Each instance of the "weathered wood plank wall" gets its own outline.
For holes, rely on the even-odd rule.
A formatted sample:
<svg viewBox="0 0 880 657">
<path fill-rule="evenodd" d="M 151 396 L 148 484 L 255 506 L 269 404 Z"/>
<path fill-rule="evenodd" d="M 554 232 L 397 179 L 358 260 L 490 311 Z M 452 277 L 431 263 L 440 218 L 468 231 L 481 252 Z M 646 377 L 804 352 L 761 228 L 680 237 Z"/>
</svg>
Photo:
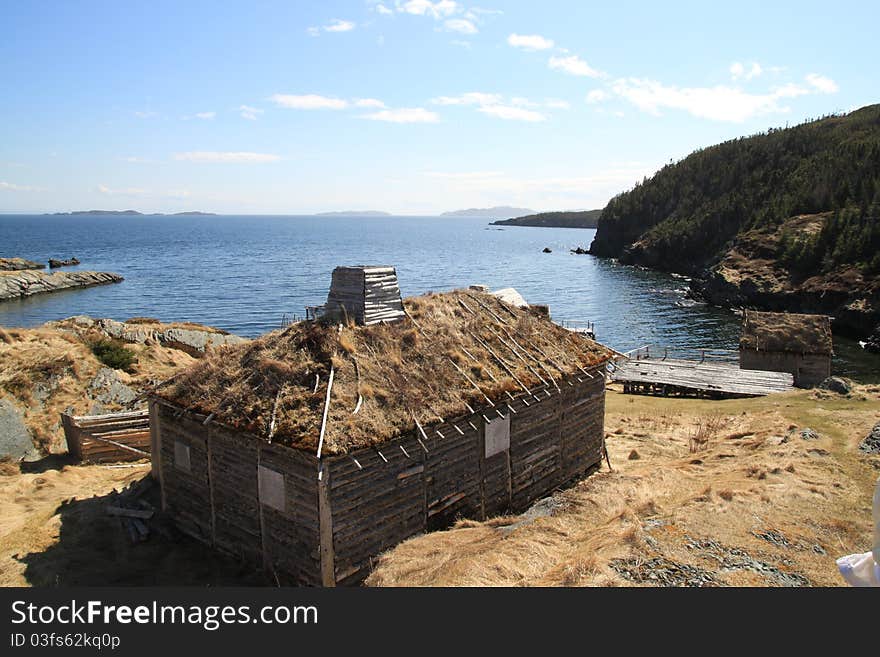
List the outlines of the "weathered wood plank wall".
<svg viewBox="0 0 880 657">
<path fill-rule="evenodd" d="M 204 425 L 204 418 L 153 402 L 152 409 L 157 421 L 156 435 L 160 446 L 161 466 L 159 474 L 163 489 L 163 506 L 184 532 L 223 551 L 256 565 L 262 565 L 284 583 L 320 585 L 319 526 L 317 503 L 317 459 L 310 454 L 268 443 L 214 424 Z M 280 500 L 271 500 L 273 507 L 260 497 L 259 469 L 281 475 L 278 480 Z"/>
</svg>

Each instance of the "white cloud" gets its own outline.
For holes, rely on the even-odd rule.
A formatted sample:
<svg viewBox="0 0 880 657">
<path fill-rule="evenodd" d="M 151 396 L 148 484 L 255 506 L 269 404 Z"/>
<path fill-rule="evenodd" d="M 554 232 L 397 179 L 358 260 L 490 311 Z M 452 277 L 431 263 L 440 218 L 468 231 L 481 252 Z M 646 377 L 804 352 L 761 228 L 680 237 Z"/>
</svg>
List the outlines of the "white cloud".
<svg viewBox="0 0 880 657">
<path fill-rule="evenodd" d="M 748 81 L 761 75 L 764 71 L 762 67 L 756 62 L 752 62 L 748 70 L 745 65 L 739 62 L 734 62 L 729 69 L 731 76 L 734 81 L 741 79 Z"/>
<path fill-rule="evenodd" d="M 342 99 L 321 96 L 313 94 L 301 95 L 275 94 L 269 98 L 272 102 L 281 107 L 293 109 L 312 110 L 326 109 L 337 110 L 345 109 L 348 105 L 348 102 Z"/>
<path fill-rule="evenodd" d="M 392 10 L 380 3 L 374 8 L 377 13 L 384 15 L 389 15 L 394 14 Z"/>
<path fill-rule="evenodd" d="M 0 190 L 23 192 L 43 191 L 41 190 L 43 189 L 38 187 L 25 185 L 20 185 L 4 181 L 0 181 Z"/>
<path fill-rule="evenodd" d="M 512 97 L 509 101 L 511 105 L 523 107 L 536 107 L 540 104 L 536 102 L 524 97 Z"/>
<path fill-rule="evenodd" d="M 316 26 L 311 26 L 306 29 L 306 30 L 309 35 L 313 37 L 318 37 L 320 34 L 320 28 Z"/>
<path fill-rule="evenodd" d="M 554 47 L 554 41 L 539 35 L 521 35 L 513 33 L 507 37 L 507 42 L 510 46 L 530 51 L 548 50 Z"/>
<path fill-rule="evenodd" d="M 602 76 L 601 72 L 589 66 L 586 62 L 576 55 L 564 57 L 551 56 L 548 62 L 549 69 L 561 70 L 571 75 L 596 78 Z"/>
<path fill-rule="evenodd" d="M 378 108 L 383 109 L 387 107 L 383 101 L 377 99 L 371 98 L 361 98 L 355 100 L 353 104 L 357 107 L 368 108 Z"/>
<path fill-rule="evenodd" d="M 241 105 L 239 108 L 240 116 L 245 119 L 250 120 L 257 120 L 259 114 L 264 113 L 264 110 L 250 106 L 246 105 Z"/>
<path fill-rule="evenodd" d="M 418 107 L 420 108 L 410 108 L 384 109 L 374 113 L 362 115 L 362 118 L 370 120 L 397 123 L 434 123 L 439 120 L 439 116 L 434 112 Z"/>
<path fill-rule="evenodd" d="M 571 108 L 570 102 L 559 99 L 546 99 L 543 101 L 534 101 L 528 98 L 522 97 L 511 97 L 508 104 L 518 107 L 528 107 L 535 108 L 544 107 L 550 109 L 558 109 L 567 110 Z"/>
<path fill-rule="evenodd" d="M 465 34 L 476 34 L 478 30 L 474 23 L 469 20 L 463 19 L 449 19 L 444 22 L 444 25 L 447 30 Z"/>
<path fill-rule="evenodd" d="M 470 92 L 455 96 L 442 96 L 432 99 L 431 103 L 442 105 L 480 105 L 497 104 L 502 101 L 502 96 L 498 94 L 477 92 Z"/>
<path fill-rule="evenodd" d="M 112 189 L 104 185 L 97 185 L 97 191 L 102 194 L 113 196 L 144 196 L 150 193 L 146 190 L 141 188 L 134 188 Z"/>
<path fill-rule="evenodd" d="M 839 88 L 836 82 L 830 78 L 813 73 L 806 75 L 806 79 L 809 84 L 817 90 L 822 93 L 828 94 L 835 93 L 839 90 Z"/>
<path fill-rule="evenodd" d="M 608 99 L 609 97 L 608 93 L 601 89 L 594 89 L 589 92 L 586 97 L 586 102 L 589 104 L 595 104 L 600 103 Z"/>
<path fill-rule="evenodd" d="M 538 122 L 545 121 L 547 117 L 539 112 L 518 107 L 505 105 L 485 105 L 478 108 L 479 111 L 488 115 L 507 120 L 514 120 L 532 122 Z"/>
<path fill-rule="evenodd" d="M 344 20 L 334 19 L 327 25 L 323 26 L 324 31 L 334 33 L 347 32 L 353 30 L 356 26 L 355 22 Z"/>
<path fill-rule="evenodd" d="M 522 97 L 513 97 L 507 102 L 501 94 L 480 92 L 469 92 L 455 96 L 442 96 L 432 99 L 432 103 L 440 105 L 475 106 L 477 110 L 489 116 L 509 120 L 516 120 L 534 122 L 546 121 L 547 116 L 537 111 L 524 108 L 538 108 L 543 107 L 557 109 L 567 109 L 571 106 L 565 101 L 556 99 L 550 99 L 543 102 L 538 102 Z"/>
<path fill-rule="evenodd" d="M 430 0 L 406 0 L 408 1 L 398 3 L 397 8 L 399 12 L 422 16 L 426 15 L 436 19 L 447 17 L 459 12 L 461 8 L 459 4 L 452 0 L 439 0 L 435 3 Z"/>
<path fill-rule="evenodd" d="M 433 178 L 455 180 L 480 180 L 488 178 L 494 178 L 503 175 L 503 172 L 497 171 L 454 172 L 439 172 L 427 171 L 422 174 L 427 177 Z"/>
<path fill-rule="evenodd" d="M 163 199 L 171 199 L 175 200 L 190 199 L 191 193 L 187 190 L 177 190 L 161 191 L 155 192 L 147 189 L 131 187 L 114 189 L 102 184 L 96 187 L 95 191 L 103 195 L 110 196 Z"/>
<path fill-rule="evenodd" d="M 249 152 L 228 152 L 206 151 L 193 151 L 174 154 L 174 159 L 180 161 L 215 163 L 264 163 L 277 161 L 281 159 L 280 156 L 273 154 Z"/>
<path fill-rule="evenodd" d="M 548 99 L 544 102 L 544 106 L 551 109 L 560 109 L 567 110 L 571 108 L 571 104 L 567 101 L 559 99 Z"/>
<path fill-rule="evenodd" d="M 792 98 L 809 93 L 808 89 L 792 84 L 788 84 L 766 94 L 751 94 L 740 89 L 721 85 L 713 87 L 681 88 L 646 79 L 629 78 L 616 80 L 612 87 L 615 94 L 627 100 L 641 110 L 654 114 L 665 108 L 684 110 L 695 116 L 720 121 L 742 122 L 753 117 L 770 113 L 782 113 L 789 110 L 778 102 L 785 98 Z"/>
<path fill-rule="evenodd" d="M 211 111 L 209 112 L 200 112 L 195 114 L 195 118 L 203 120 L 210 120 L 215 118 L 216 112 Z"/>
</svg>

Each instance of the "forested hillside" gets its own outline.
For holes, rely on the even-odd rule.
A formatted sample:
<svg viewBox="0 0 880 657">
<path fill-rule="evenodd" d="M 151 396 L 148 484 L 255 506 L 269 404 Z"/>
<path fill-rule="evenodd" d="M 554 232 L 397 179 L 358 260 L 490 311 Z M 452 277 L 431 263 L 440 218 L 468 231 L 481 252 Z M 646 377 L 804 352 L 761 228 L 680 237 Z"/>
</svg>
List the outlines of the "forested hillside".
<svg viewBox="0 0 880 657">
<path fill-rule="evenodd" d="M 789 217 L 851 208 L 835 220 L 835 226 L 823 231 L 821 254 L 810 246 L 808 255 L 800 255 L 792 245 L 788 254 L 802 266 L 818 258 L 828 266 L 854 258 L 877 263 L 869 254 L 877 251 L 877 208 L 880 203 L 880 105 L 871 105 L 844 116 L 832 116 L 785 129 L 774 129 L 763 134 L 737 139 L 698 151 L 679 162 L 666 166 L 649 179 L 612 199 L 602 214 L 591 254 L 618 257 L 625 261 L 691 274 L 716 261 L 730 241 L 743 231 L 778 227 Z"/>
<path fill-rule="evenodd" d="M 545 212 L 491 222 L 495 225 L 507 225 L 541 227 L 589 228 L 596 228 L 598 219 L 603 210 L 597 210 Z"/>
</svg>

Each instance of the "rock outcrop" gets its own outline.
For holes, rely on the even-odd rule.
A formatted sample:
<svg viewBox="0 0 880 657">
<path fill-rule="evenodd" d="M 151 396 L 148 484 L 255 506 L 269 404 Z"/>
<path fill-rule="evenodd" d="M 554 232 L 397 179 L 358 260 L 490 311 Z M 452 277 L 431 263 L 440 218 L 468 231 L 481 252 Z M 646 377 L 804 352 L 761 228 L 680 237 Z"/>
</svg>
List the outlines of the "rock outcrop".
<svg viewBox="0 0 880 657">
<path fill-rule="evenodd" d="M 47 325 L 64 330 L 71 329 L 82 331 L 97 330 L 108 337 L 136 344 L 157 344 L 163 347 L 178 349 L 196 357 L 201 356 L 213 348 L 246 342 L 245 338 L 202 325 L 182 323 L 162 324 L 157 321 L 141 319 L 124 322 L 108 319 L 96 319 L 86 316 L 78 316 L 55 322 L 51 322 Z"/>
<path fill-rule="evenodd" d="M 878 422 L 860 444 L 859 448 L 863 453 L 872 454 L 880 454 L 880 422 Z"/>
<path fill-rule="evenodd" d="M 49 268 L 52 269 L 67 266 L 72 266 L 79 265 L 80 261 L 75 257 L 63 260 L 55 259 L 49 259 Z"/>
<path fill-rule="evenodd" d="M 22 298 L 38 294 L 58 291 L 63 289 L 80 288 L 119 282 L 124 281 L 123 277 L 113 273 L 86 271 L 60 272 L 48 273 L 32 270 L 21 270 L 0 272 L 0 301 Z"/>
<path fill-rule="evenodd" d="M 853 384 L 850 380 L 840 377 L 833 376 L 827 378 L 818 385 L 819 389 L 827 390 L 844 395 L 849 395 L 853 389 Z"/>
<path fill-rule="evenodd" d="M 44 264 L 31 261 L 21 258 L 0 258 L 0 271 L 14 271 L 36 269 L 44 269 L 45 265 Z"/>
<path fill-rule="evenodd" d="M 34 458 L 38 453 L 33 443 L 32 439 L 21 412 L 13 402 L 5 398 L 0 398 L 0 458 L 8 457 L 14 460 L 19 460 L 23 458 Z"/>
<path fill-rule="evenodd" d="M 876 353 L 880 353 L 880 324 L 874 330 L 872 334 L 864 341 L 864 349 Z"/>
</svg>

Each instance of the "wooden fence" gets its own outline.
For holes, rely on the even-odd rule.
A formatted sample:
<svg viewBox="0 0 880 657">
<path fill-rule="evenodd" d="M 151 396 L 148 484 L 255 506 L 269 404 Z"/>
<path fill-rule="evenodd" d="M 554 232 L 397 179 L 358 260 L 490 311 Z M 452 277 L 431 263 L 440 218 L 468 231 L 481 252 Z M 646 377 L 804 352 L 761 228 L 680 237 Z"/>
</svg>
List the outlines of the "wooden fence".
<svg viewBox="0 0 880 657">
<path fill-rule="evenodd" d="M 150 430 L 149 413 L 146 409 L 138 411 L 86 416 L 76 416 L 63 413 L 61 417 L 69 453 L 81 462 L 99 463 L 141 460 L 150 457 Z"/>
</svg>

